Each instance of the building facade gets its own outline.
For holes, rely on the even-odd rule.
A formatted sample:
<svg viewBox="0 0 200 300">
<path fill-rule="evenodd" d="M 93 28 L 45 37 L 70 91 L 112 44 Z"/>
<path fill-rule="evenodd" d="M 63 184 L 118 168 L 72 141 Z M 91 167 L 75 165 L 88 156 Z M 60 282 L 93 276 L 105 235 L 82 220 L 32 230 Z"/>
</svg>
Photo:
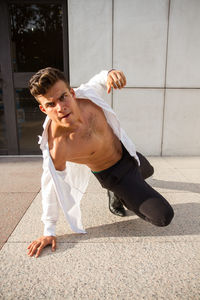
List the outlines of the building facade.
<svg viewBox="0 0 200 300">
<path fill-rule="evenodd" d="M 200 0 L 106 0 L 14 1 L 2 0 L 0 6 L 1 45 L 0 118 L 0 154 L 36 154 L 40 153 L 37 143 L 37 135 L 41 133 L 41 125 L 44 117 L 31 97 L 27 89 L 27 83 L 32 73 L 41 68 L 49 66 L 57 67 L 64 71 L 70 82 L 71 86 L 75 87 L 88 80 L 103 69 L 110 69 L 114 68 L 123 70 L 127 78 L 127 85 L 123 90 L 113 91 L 111 95 L 106 95 L 106 100 L 111 104 L 121 120 L 123 126 L 136 145 L 137 149 L 147 155 L 200 155 L 200 140 L 199 136 L 200 120 L 200 10 Z"/>
</svg>

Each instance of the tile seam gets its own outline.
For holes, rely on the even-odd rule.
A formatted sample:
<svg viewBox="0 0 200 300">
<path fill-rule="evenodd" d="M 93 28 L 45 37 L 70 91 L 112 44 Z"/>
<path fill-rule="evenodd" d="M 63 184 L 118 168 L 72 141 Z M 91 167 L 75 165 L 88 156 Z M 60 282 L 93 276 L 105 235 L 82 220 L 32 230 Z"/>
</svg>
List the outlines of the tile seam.
<svg viewBox="0 0 200 300">
<path fill-rule="evenodd" d="M 77 241 L 79 242 L 73 241 L 64 242 L 60 241 L 57 241 L 57 244 L 128 244 L 141 243 L 141 239 L 145 239 L 145 243 L 148 238 L 149 242 L 155 243 L 167 243 L 184 242 L 184 243 L 188 242 L 187 236 L 183 235 L 181 236 L 184 237 L 184 240 L 179 239 L 179 238 L 171 240 L 170 239 L 166 240 L 154 241 L 155 240 L 151 240 L 155 238 L 155 236 L 151 237 L 147 237 L 141 236 L 136 237 L 137 240 L 131 241 L 105 241 L 95 242 Z M 8 241 L 4 244 L 23 244 L 30 243 L 30 241 Z M 200 243 L 200 240 L 196 240 L 196 236 L 193 238 L 188 239 L 196 242 L 194 243 Z M 200 236 L 198 235 L 197 235 L 198 238 Z M 164 240 L 164 235 L 163 238 Z M 172 238 L 174 237 L 173 235 Z M 188 236 L 190 236 L 189 234 Z M 160 237 L 162 237 L 161 235 Z"/>
</svg>

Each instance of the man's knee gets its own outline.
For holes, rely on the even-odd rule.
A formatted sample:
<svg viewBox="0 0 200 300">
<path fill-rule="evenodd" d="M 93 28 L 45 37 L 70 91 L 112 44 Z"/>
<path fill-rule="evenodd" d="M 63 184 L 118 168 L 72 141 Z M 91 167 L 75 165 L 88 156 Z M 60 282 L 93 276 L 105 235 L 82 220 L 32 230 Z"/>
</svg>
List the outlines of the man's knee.
<svg viewBox="0 0 200 300">
<path fill-rule="evenodd" d="M 154 174 L 154 169 L 152 165 L 148 164 L 148 167 L 144 168 L 139 168 L 141 174 L 143 179 L 145 180 L 150 177 Z"/>
<path fill-rule="evenodd" d="M 144 180 L 148 178 L 154 174 L 154 169 L 153 167 L 150 163 L 141 153 L 137 152 L 136 152 L 138 156 L 140 161 L 140 165 L 139 169 L 142 176 Z"/>
<path fill-rule="evenodd" d="M 172 207 L 170 205 L 166 200 L 162 201 L 162 199 L 156 198 L 149 198 L 141 204 L 139 211 L 144 215 L 146 220 L 155 225 L 161 227 L 166 226 L 170 224 L 174 216 L 174 212 Z"/>
<path fill-rule="evenodd" d="M 148 178 L 154 174 L 154 169 L 152 165 L 150 163 L 148 169 L 149 170 L 147 170 L 145 175 L 145 179 Z"/>
<path fill-rule="evenodd" d="M 160 219 L 158 218 L 155 223 L 156 226 L 161 226 L 159 227 L 168 226 L 170 224 L 174 216 L 174 212 L 172 207 L 170 205 L 162 215 L 161 213 Z"/>
</svg>

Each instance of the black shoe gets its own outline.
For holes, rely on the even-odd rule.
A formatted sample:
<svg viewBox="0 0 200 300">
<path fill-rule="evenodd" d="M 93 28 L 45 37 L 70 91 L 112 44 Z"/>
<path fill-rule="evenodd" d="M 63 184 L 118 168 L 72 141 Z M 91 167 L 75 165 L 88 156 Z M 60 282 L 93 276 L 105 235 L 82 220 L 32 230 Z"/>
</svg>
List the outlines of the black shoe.
<svg viewBox="0 0 200 300">
<path fill-rule="evenodd" d="M 118 197 L 112 192 L 108 190 L 107 193 L 108 191 L 109 203 L 109 210 L 114 214 L 118 216 L 122 216 L 120 217 L 126 216 L 126 212 L 122 203 Z"/>
</svg>

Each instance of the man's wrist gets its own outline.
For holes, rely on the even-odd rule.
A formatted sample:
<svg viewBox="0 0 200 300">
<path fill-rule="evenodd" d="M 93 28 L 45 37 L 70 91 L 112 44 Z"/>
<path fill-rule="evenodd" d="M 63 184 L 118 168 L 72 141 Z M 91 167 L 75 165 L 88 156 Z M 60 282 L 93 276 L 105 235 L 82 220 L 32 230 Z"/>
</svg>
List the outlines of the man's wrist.
<svg viewBox="0 0 200 300">
<path fill-rule="evenodd" d="M 115 70 L 117 69 L 112 69 L 108 71 L 108 74 L 114 70 Z"/>
</svg>

